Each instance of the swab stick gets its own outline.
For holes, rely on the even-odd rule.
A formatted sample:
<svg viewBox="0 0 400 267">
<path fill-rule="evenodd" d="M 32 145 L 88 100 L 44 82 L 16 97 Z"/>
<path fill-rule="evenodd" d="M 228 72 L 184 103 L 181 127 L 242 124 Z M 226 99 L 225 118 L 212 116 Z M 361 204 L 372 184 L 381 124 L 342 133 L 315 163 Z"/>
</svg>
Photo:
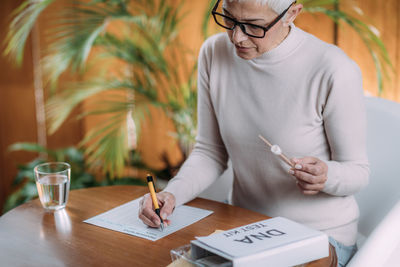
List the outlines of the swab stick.
<svg viewBox="0 0 400 267">
<path fill-rule="evenodd" d="M 273 153 L 278 156 L 286 163 L 291 167 L 294 168 L 294 165 L 289 159 L 282 151 L 280 147 L 277 145 L 273 145 L 266 139 L 263 136 L 259 135 L 258 137 L 270 147 L 272 153 Z"/>
</svg>

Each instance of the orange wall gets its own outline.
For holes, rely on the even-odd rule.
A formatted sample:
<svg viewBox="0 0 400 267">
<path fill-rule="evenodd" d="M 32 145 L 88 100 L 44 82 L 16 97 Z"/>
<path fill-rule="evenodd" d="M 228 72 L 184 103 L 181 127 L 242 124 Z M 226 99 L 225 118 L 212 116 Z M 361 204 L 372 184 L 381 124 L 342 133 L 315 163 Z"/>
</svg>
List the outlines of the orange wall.
<svg viewBox="0 0 400 267">
<path fill-rule="evenodd" d="M 391 80 L 385 81 L 385 89 L 381 97 L 395 101 L 400 102 L 400 18 L 399 14 L 400 10 L 400 0 L 394 0 L 379 1 L 371 0 L 355 0 L 350 2 L 356 4 L 363 12 L 369 20 L 366 24 L 373 25 L 380 33 L 380 37 L 383 41 L 388 51 L 391 60 L 396 71 L 391 75 Z M 353 30 L 346 26 L 339 28 L 338 41 L 339 46 L 352 58 L 356 61 L 361 68 L 363 76 L 364 85 L 364 89 L 369 93 L 376 96 L 378 94 L 377 89 L 377 82 L 374 65 L 371 57 L 362 41 Z M 341 8 L 354 14 L 346 1 L 342 1 Z"/>
<path fill-rule="evenodd" d="M 7 150 L 8 146 L 16 142 L 37 142 L 37 134 L 33 77 L 33 67 L 31 38 L 29 38 L 27 43 L 24 63 L 22 67 L 18 68 L 11 64 L 9 60 L 0 56 L 0 215 L 5 198 L 11 191 L 11 184 L 17 172 L 17 165 L 26 162 L 38 156 L 32 153 L 20 152 L 10 152 Z M 48 147 L 53 148 L 64 147 L 77 144 L 82 137 L 83 132 L 80 121 L 69 119 L 65 125 L 58 131 L 54 135 L 48 136 L 47 141 Z M 10 13 L 23 1 L 7 0 L 1 2 L 0 17 L 0 40 L 4 40 L 9 21 Z M 39 27 L 46 25 L 47 19 L 45 16 L 39 23 Z M 57 1 L 56 5 L 49 13 L 63 2 Z M 40 36 L 43 37 L 43 29 L 41 29 Z"/>
</svg>

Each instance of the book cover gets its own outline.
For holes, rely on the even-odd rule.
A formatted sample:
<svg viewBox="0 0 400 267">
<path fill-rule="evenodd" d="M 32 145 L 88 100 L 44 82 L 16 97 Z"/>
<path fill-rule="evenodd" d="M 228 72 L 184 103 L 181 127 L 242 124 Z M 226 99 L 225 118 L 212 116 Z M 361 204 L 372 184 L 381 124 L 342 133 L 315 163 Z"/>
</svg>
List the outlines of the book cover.
<svg viewBox="0 0 400 267">
<path fill-rule="evenodd" d="M 192 241 L 192 255 L 196 258 L 200 258 L 210 253 L 215 254 L 232 261 L 233 266 L 244 266 L 250 264 L 257 264 L 268 263 L 269 266 L 290 266 L 300 264 L 328 256 L 329 254 L 329 244 L 327 235 L 319 231 L 310 228 L 306 226 L 282 217 L 278 217 L 261 221 L 239 227 L 216 234 L 204 237 L 197 237 L 197 240 Z"/>
</svg>

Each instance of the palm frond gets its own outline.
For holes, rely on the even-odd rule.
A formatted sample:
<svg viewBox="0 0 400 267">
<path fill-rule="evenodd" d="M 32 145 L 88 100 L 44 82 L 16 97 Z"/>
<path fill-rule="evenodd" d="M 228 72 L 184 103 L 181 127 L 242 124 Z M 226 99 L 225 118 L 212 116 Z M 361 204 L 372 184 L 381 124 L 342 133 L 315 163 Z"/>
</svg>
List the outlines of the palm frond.
<svg viewBox="0 0 400 267">
<path fill-rule="evenodd" d="M 117 58 L 133 66 L 138 68 L 147 69 L 152 72 L 162 72 L 165 76 L 168 72 L 166 65 L 167 65 L 162 54 L 162 53 L 156 45 L 152 44 L 147 45 L 143 44 L 137 45 L 139 44 L 130 38 L 119 39 L 114 34 L 107 33 L 96 41 L 96 45 L 100 46 L 104 49 L 103 56 L 108 57 Z"/>
<path fill-rule="evenodd" d="M 206 9 L 206 11 L 203 17 L 202 26 L 201 30 L 204 39 L 208 38 L 211 34 L 209 31 L 209 23 L 212 16 L 211 13 L 212 9 L 216 3 L 218 1 L 216 0 L 211 0 L 213 1 L 209 1 L 209 3 Z"/>
<path fill-rule="evenodd" d="M 300 0 L 297 2 L 302 3 L 305 9 L 313 7 L 330 6 L 339 4 L 340 0 Z"/>
<path fill-rule="evenodd" d="M 123 113 L 117 113 L 116 115 L 112 116 L 104 123 L 96 127 L 89 132 L 79 145 L 85 147 L 85 154 L 87 157 L 87 163 L 95 169 L 101 168 L 103 173 L 108 173 L 110 177 L 121 176 L 126 162 L 129 155 L 127 147 L 127 140 L 126 117 Z"/>
<path fill-rule="evenodd" d="M 118 79 L 114 77 L 110 79 L 100 79 L 78 83 L 69 84 L 71 88 L 55 95 L 49 99 L 46 105 L 46 112 L 50 125 L 49 129 L 50 133 L 55 132 L 64 122 L 75 108 L 84 101 L 91 98 L 96 95 L 103 92 L 119 92 L 113 96 L 116 98 L 112 100 L 112 95 L 108 95 L 106 100 L 100 100 L 93 102 L 86 112 L 81 113 L 78 118 L 91 115 L 124 112 L 130 109 L 135 110 L 138 105 L 135 103 L 139 102 L 146 105 L 163 106 L 157 95 L 157 91 L 148 80 L 140 78 L 133 80 L 128 77 L 125 79 Z M 126 95 L 129 91 L 134 92 L 135 98 L 131 101 L 127 100 Z"/>
<path fill-rule="evenodd" d="M 5 40 L 6 47 L 4 51 L 4 55 L 9 56 L 15 59 L 18 66 L 22 63 L 24 53 L 24 49 L 27 38 L 42 11 L 46 9 L 54 0 L 44 0 L 42 1 L 25 1 L 11 14 L 15 17 L 10 24 L 8 33 L 7 34 Z"/>
<path fill-rule="evenodd" d="M 76 107 L 85 100 L 99 93 L 110 89 L 109 87 L 105 86 L 101 83 L 91 82 L 93 83 L 86 83 L 78 84 L 74 85 L 74 89 L 66 90 L 50 98 L 46 104 L 46 114 L 48 119 L 50 123 L 49 132 L 54 133 L 62 124 Z"/>
<path fill-rule="evenodd" d="M 57 21 L 58 23 L 50 33 L 50 44 L 46 55 L 43 60 L 44 73 L 53 86 L 55 86 L 61 74 L 70 69 L 74 72 L 79 71 L 83 71 L 89 55 L 98 36 L 105 31 L 108 22 L 107 18 L 118 11 L 111 9 L 100 9 L 97 7 L 90 7 L 80 3 L 75 6 L 67 8 L 64 12 L 64 18 Z"/>
<path fill-rule="evenodd" d="M 103 173 L 109 174 L 111 178 L 122 175 L 124 168 L 129 160 L 128 132 L 126 123 L 127 115 L 132 114 L 133 120 L 136 126 L 136 135 L 140 135 L 140 123 L 144 118 L 148 116 L 148 104 L 140 102 L 141 103 L 129 112 L 129 102 L 125 105 L 117 104 L 120 108 L 117 110 L 112 110 L 106 114 L 112 115 L 89 132 L 81 142 L 80 146 L 85 147 L 85 154 L 87 157 L 88 163 L 95 169 L 100 168 Z M 114 103 L 109 103 L 111 107 L 115 107 Z"/>
</svg>

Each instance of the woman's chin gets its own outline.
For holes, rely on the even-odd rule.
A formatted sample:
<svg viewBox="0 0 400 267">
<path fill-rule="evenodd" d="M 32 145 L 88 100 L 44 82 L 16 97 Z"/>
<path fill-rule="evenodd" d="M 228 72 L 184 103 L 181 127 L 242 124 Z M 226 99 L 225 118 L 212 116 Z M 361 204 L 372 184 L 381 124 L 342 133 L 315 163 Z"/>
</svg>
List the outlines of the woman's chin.
<svg viewBox="0 0 400 267">
<path fill-rule="evenodd" d="M 247 60 L 254 59 L 256 56 L 257 58 L 257 53 L 253 53 L 255 52 L 251 49 L 241 49 L 236 48 L 236 52 L 237 56 L 238 56 L 243 59 Z"/>
<path fill-rule="evenodd" d="M 248 53 L 243 53 L 237 52 L 237 56 L 238 56 L 243 59 L 248 60 L 254 59 L 256 56 L 252 55 Z"/>
</svg>

